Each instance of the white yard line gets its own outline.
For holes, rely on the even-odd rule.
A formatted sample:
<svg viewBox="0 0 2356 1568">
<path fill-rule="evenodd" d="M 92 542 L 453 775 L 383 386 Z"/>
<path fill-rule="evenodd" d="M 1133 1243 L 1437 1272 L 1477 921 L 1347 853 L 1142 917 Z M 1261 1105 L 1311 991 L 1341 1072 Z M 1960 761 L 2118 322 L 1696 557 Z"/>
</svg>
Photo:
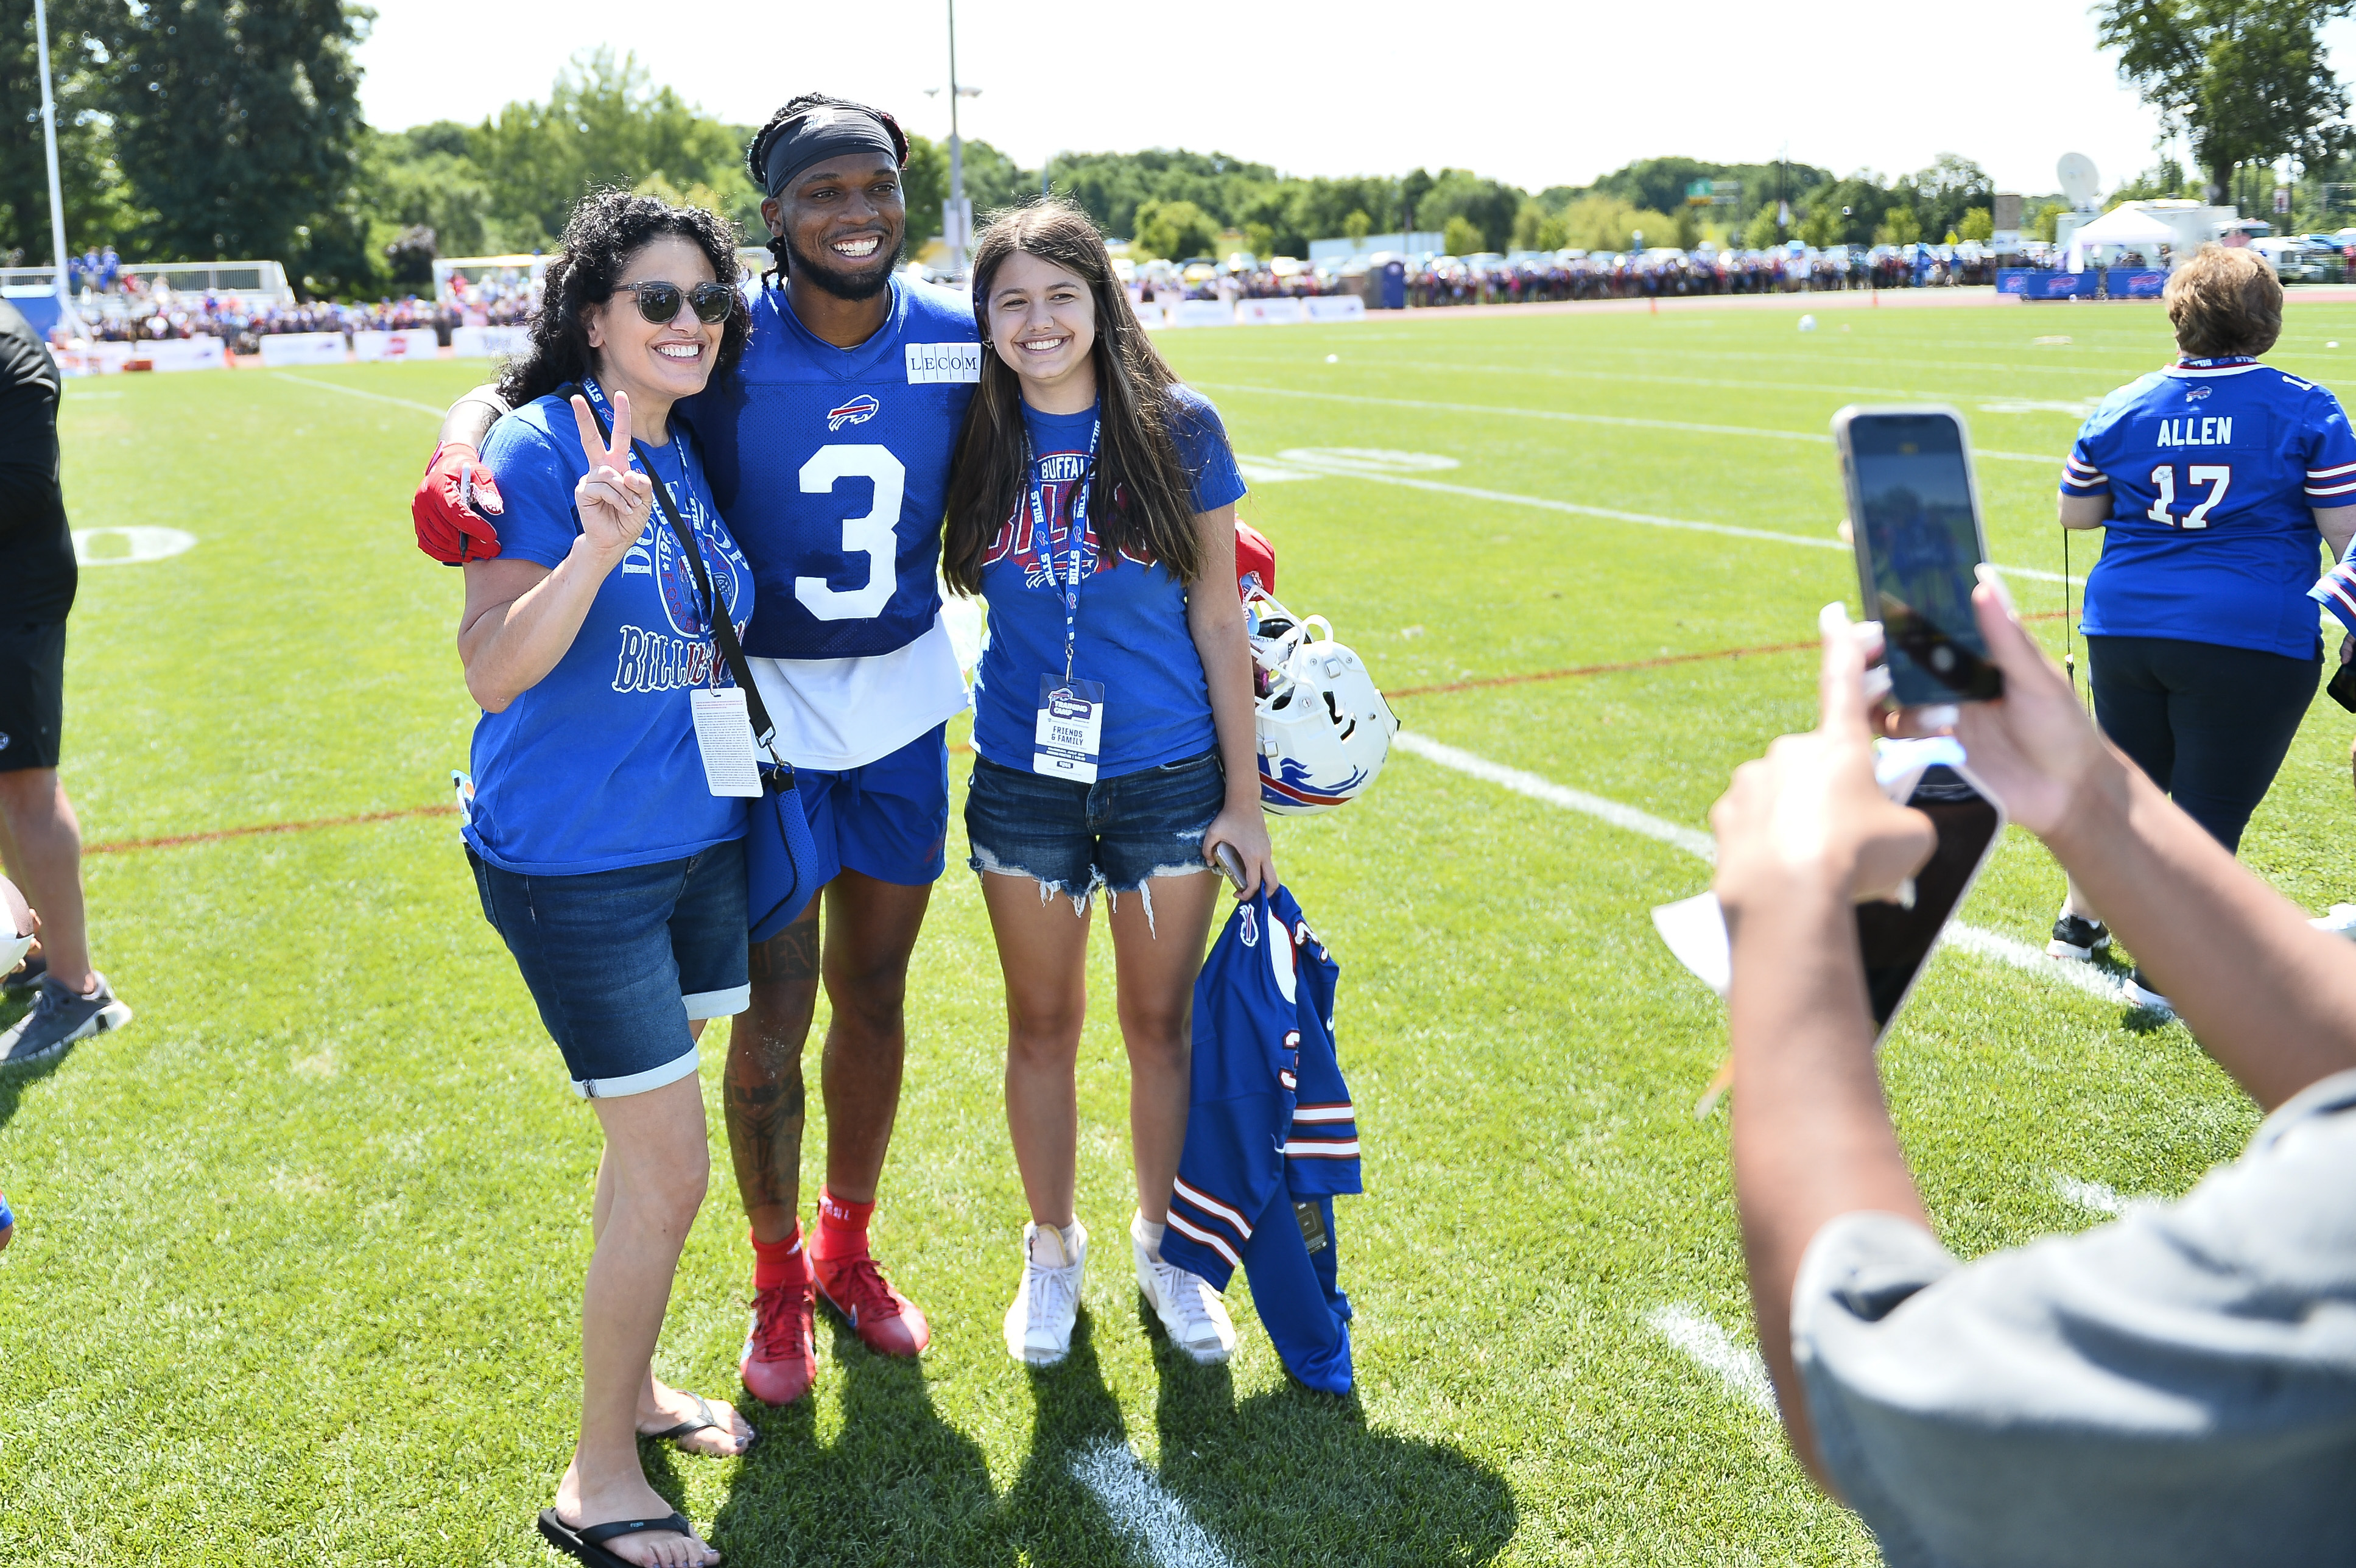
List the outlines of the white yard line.
<svg viewBox="0 0 2356 1568">
<path fill-rule="evenodd" d="M 2051 1174 L 2054 1193 L 2066 1202 L 2088 1212 L 2109 1217 L 2124 1215 L 2135 1207 L 2158 1201 L 2139 1195 L 2123 1194 L 2104 1183 L 2079 1178 L 2059 1171 Z"/>
<path fill-rule="evenodd" d="M 1238 454 L 1238 462 L 1256 467 L 1273 466 L 1287 470 L 1282 477 L 1290 479 L 1314 471 L 1328 477 L 1355 479 L 1583 517 L 1843 552 L 1851 548 L 1837 538 L 1731 525 L 1598 507 L 1398 475 L 1376 473 L 1362 467 L 1317 468 L 1297 458 L 1269 458 Z M 2082 584 L 2082 579 L 2041 569 L 2000 564 L 1997 569 L 2007 575 L 2055 583 Z"/>
<path fill-rule="evenodd" d="M 1577 811 L 1671 845 L 1714 865 L 1714 843 L 1708 835 L 1624 804 L 1554 783 L 1537 775 L 1505 766 L 1408 730 L 1395 736 L 1392 745 L 1439 765 L 1557 807 Z M 1957 920 L 1949 922 L 1941 942 L 2113 1004 L 2125 1000 L 2120 983 L 2096 966 L 2051 959 L 2029 943 Z"/>
<path fill-rule="evenodd" d="M 433 415 L 438 419 L 444 416 L 447 410 L 414 401 L 366 391 L 336 383 L 323 381 L 284 371 L 273 371 L 273 376 L 280 379 L 368 400 L 387 403 Z"/>
<path fill-rule="evenodd" d="M 1205 381 L 1193 384 L 1215 390 L 1261 395 L 1428 411 L 1537 419 L 1546 421 L 1789 441 L 1815 445 L 1831 445 L 1829 434 L 1533 409 L 1280 388 L 1251 384 Z M 2058 456 L 1974 448 L 1976 457 L 2032 463 L 2050 467 L 2058 476 L 2063 459 Z"/>
<path fill-rule="evenodd" d="M 1237 1568 L 1236 1561 L 1194 1520 L 1183 1503 L 1165 1490 L 1125 1444 L 1105 1437 L 1083 1448 L 1072 1460 L 1072 1475 L 1098 1500 L 1121 1535 L 1152 1568 Z"/>
<path fill-rule="evenodd" d="M 1647 1326 L 1719 1380 L 1730 1393 L 1772 1416 L 1777 1414 L 1778 1407 L 1769 1373 L 1759 1352 L 1740 1345 L 1697 1306 L 1687 1304 L 1672 1304 L 1655 1308 L 1645 1319 Z"/>
</svg>

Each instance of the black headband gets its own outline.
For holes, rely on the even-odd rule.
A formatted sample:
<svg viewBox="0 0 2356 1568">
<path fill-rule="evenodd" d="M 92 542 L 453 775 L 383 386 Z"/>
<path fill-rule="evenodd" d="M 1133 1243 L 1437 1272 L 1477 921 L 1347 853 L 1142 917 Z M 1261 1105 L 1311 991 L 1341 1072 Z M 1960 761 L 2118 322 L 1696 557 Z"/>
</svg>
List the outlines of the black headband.
<svg viewBox="0 0 2356 1568">
<path fill-rule="evenodd" d="M 851 153 L 871 152 L 883 156 L 895 167 L 905 166 L 904 145 L 894 126 L 880 114 L 863 110 L 818 107 L 780 125 L 764 155 L 763 183 L 767 195 L 780 197 L 795 177 L 817 162 Z"/>
</svg>

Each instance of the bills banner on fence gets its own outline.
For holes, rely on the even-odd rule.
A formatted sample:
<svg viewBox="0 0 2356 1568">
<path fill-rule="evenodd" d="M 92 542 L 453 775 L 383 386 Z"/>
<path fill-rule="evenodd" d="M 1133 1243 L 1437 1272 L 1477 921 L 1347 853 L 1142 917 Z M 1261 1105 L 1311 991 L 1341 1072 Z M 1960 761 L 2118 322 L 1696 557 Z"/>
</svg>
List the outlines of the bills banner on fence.
<svg viewBox="0 0 2356 1568">
<path fill-rule="evenodd" d="M 462 326 L 452 330 L 452 348 L 456 358 L 505 358 L 523 352 L 529 345 L 529 329 L 522 326 Z"/>
<path fill-rule="evenodd" d="M 413 359 L 433 359 L 438 354 L 438 338 L 433 328 L 420 328 L 408 329 L 356 331 L 351 338 L 356 359 L 362 362 Z"/>
<path fill-rule="evenodd" d="M 1215 299 L 1205 300 L 1189 299 L 1176 302 L 1170 317 L 1170 325 L 1179 327 L 1232 326 L 1236 324 L 1236 308 L 1231 303 Z"/>
<path fill-rule="evenodd" d="M 165 339 L 139 345 L 134 358 L 145 360 L 154 371 L 169 372 L 228 368 L 227 345 L 223 338 L 205 336 L 178 339 Z"/>
<path fill-rule="evenodd" d="M 265 335 L 260 340 L 262 360 L 265 367 L 340 364 L 348 360 L 348 346 L 341 331 Z"/>
<path fill-rule="evenodd" d="M 1306 306 L 1308 317 L 1313 321 L 1362 320 L 1365 314 L 1365 301 L 1362 296 L 1352 295 L 1312 296 L 1301 302 Z"/>
<path fill-rule="evenodd" d="M 1235 320 L 1237 325 L 1300 324 L 1310 320 L 1305 300 L 1290 297 L 1273 298 L 1244 298 L 1236 303 Z"/>
</svg>

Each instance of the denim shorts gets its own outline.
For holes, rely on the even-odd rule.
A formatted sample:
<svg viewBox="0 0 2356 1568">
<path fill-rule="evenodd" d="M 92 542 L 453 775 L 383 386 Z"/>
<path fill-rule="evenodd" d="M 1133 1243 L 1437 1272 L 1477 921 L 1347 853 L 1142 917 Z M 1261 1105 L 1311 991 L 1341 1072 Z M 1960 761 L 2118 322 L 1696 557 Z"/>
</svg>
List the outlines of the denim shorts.
<svg viewBox="0 0 2356 1568">
<path fill-rule="evenodd" d="M 1215 750 L 1090 784 L 1019 770 L 976 757 L 965 812 L 973 870 L 1033 877 L 1044 898 L 1062 893 L 1082 912 L 1098 887 L 1114 896 L 1143 888 L 1151 878 L 1211 871 L 1202 856 L 1203 835 L 1226 802 L 1226 775 Z"/>
<path fill-rule="evenodd" d="M 689 1021 L 735 1015 L 749 1004 L 746 932 L 746 880 L 743 840 L 731 840 L 683 859 L 580 875 L 530 875 L 499 869 L 469 852 L 485 917 L 506 942 L 581 1096 L 614 1098 L 646 1092 L 696 1073 L 699 1058 Z"/>
</svg>

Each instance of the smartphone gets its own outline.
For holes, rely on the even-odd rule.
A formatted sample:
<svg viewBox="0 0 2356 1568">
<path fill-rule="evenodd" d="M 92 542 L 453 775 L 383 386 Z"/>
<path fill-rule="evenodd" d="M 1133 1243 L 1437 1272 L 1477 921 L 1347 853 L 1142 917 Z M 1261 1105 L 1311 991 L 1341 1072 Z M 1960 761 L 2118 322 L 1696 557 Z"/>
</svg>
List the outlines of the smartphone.
<svg viewBox="0 0 2356 1568">
<path fill-rule="evenodd" d="M 2000 806 L 1970 778 L 1961 747 L 1949 736 L 1924 740 L 1884 743 L 1877 757 L 1877 776 L 1891 797 L 1926 813 L 1934 827 L 1937 841 L 1930 857 L 1913 878 L 1911 903 L 1872 902 L 1857 905 L 1855 920 L 1878 1047 L 1924 971 L 1944 930 L 1954 917 L 1994 852 L 2006 821 Z"/>
<path fill-rule="evenodd" d="M 2000 806 L 1971 776 L 1962 746 L 1950 736 L 1878 743 L 1876 778 L 1890 798 L 1924 811 L 1937 833 L 1934 851 L 1912 879 L 1908 900 L 1858 904 L 1854 918 L 1878 1047 L 1927 966 L 1933 952 L 1993 854 L 2007 819 Z M 1675 956 L 1722 998 L 1730 987 L 1731 967 L 1728 933 L 1714 893 L 1653 909 L 1655 927 Z"/>
<path fill-rule="evenodd" d="M 1883 623 L 1892 699 L 1901 708 L 1994 699 L 2002 693 L 2001 673 L 1991 662 L 1970 604 L 1977 565 L 1987 558 L 1965 424 L 1957 411 L 1944 406 L 1869 408 L 1851 405 L 1835 414 L 1832 430 L 1841 462 L 1862 596 L 1868 617 Z"/>
</svg>

